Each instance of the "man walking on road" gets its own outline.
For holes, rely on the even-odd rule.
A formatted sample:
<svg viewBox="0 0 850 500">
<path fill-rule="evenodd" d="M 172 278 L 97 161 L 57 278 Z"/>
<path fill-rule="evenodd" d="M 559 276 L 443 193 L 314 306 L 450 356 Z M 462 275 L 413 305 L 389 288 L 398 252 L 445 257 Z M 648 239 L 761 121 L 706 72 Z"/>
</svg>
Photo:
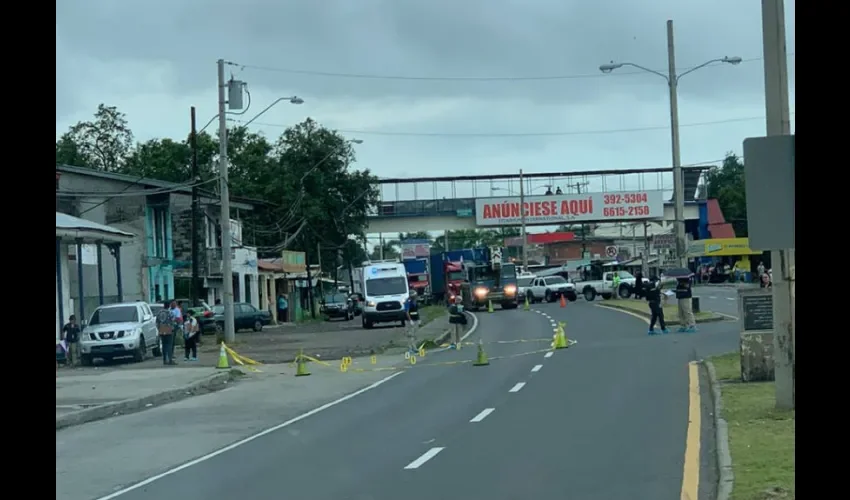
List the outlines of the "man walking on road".
<svg viewBox="0 0 850 500">
<path fill-rule="evenodd" d="M 63 338 L 59 340 L 64 340 L 66 344 L 66 350 L 67 366 L 75 366 L 79 361 L 79 343 L 80 329 L 76 322 L 76 315 L 71 315 L 67 324 L 62 327 Z"/>
<path fill-rule="evenodd" d="M 661 329 L 661 333 L 665 334 L 669 333 L 665 321 L 663 307 L 661 303 L 661 287 L 656 277 L 652 277 L 649 284 L 646 287 L 643 292 L 647 301 L 648 301 L 651 315 L 648 334 L 653 336 L 657 333 L 654 328 L 657 321 Z"/>
<path fill-rule="evenodd" d="M 461 346 L 460 335 L 462 328 L 467 322 L 466 317 L 463 312 L 463 307 L 461 297 L 456 297 L 450 302 L 449 311 L 449 323 L 453 326 L 454 332 L 454 340 L 449 347 L 451 349 L 457 349 Z"/>
<path fill-rule="evenodd" d="M 675 292 L 678 304 L 678 312 L 680 327 L 677 331 L 691 333 L 696 331 L 696 325 L 695 318 L 692 307 L 692 291 L 690 278 L 678 278 Z"/>
</svg>

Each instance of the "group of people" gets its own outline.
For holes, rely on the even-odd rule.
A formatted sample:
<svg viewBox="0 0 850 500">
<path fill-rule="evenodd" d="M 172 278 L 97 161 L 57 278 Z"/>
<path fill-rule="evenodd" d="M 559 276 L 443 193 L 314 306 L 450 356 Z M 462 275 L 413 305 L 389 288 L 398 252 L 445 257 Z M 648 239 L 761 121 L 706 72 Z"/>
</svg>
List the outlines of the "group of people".
<svg viewBox="0 0 850 500">
<path fill-rule="evenodd" d="M 191 310 L 185 311 L 182 306 L 173 300 L 169 305 L 158 313 L 156 319 L 157 328 L 161 343 L 163 365 L 175 365 L 174 356 L 175 340 L 177 335 L 181 335 L 184 343 L 184 361 L 198 361 L 197 349 L 200 332 L 198 321 Z"/>
<path fill-rule="evenodd" d="M 651 277 L 648 284 L 644 285 L 641 273 L 638 273 L 634 292 L 637 298 L 644 298 L 648 303 L 650 311 L 650 322 L 648 334 L 655 335 L 659 333 L 655 328 L 656 323 L 661 328 L 660 333 L 665 334 L 669 333 L 664 316 L 663 303 L 663 286 L 657 277 Z M 673 291 L 677 300 L 678 316 L 680 327 L 677 331 L 691 333 L 696 331 L 696 323 L 692 305 L 692 285 L 690 276 L 676 279 L 676 286 Z"/>
</svg>

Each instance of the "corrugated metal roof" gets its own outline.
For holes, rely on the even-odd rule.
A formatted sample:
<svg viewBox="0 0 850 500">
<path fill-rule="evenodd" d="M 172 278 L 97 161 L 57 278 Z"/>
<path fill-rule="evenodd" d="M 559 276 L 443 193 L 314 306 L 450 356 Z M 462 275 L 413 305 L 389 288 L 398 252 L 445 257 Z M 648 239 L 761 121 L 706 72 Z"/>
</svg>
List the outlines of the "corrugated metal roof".
<svg viewBox="0 0 850 500">
<path fill-rule="evenodd" d="M 95 231 L 122 236 L 133 237 L 136 235 L 112 227 L 83 219 L 59 212 L 56 212 L 56 229 L 88 231 Z"/>
</svg>

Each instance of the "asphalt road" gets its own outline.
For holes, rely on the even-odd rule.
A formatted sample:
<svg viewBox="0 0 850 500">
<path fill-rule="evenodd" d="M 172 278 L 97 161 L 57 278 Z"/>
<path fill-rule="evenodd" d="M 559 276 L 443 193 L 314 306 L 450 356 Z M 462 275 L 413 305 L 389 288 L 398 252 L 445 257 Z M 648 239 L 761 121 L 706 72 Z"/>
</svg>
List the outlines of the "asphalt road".
<svg viewBox="0 0 850 500">
<path fill-rule="evenodd" d="M 527 352 L 545 348 L 546 343 L 485 344 L 492 359 L 490 366 L 476 367 L 466 364 L 427 366 L 431 363 L 470 360 L 476 348 L 429 355 L 413 368 L 363 394 L 227 451 L 197 459 L 191 466 L 107 498 L 136 499 L 217 500 L 245 497 L 254 500 L 277 500 L 281 498 L 376 500 L 462 498 L 469 500 L 556 499 L 653 500 L 678 499 L 682 493 L 689 419 L 689 362 L 702 356 L 735 349 L 737 336 L 728 323 L 707 324 L 698 334 L 648 337 L 644 320 L 579 301 L 560 309 L 556 303 L 536 306 L 540 312 L 500 311 L 479 314 L 480 325 L 471 340 L 488 342 L 552 337 L 552 321 L 567 321 L 567 335 L 579 344 L 551 355 Z M 713 479 L 710 432 L 701 436 L 700 496 L 708 496 Z M 702 382 L 702 425 L 710 423 L 707 392 Z"/>
<path fill-rule="evenodd" d="M 738 288 L 717 286 L 702 286 L 694 288 L 694 295 L 700 298 L 700 305 L 703 310 L 716 312 L 737 317 L 739 313 L 738 310 Z"/>
</svg>

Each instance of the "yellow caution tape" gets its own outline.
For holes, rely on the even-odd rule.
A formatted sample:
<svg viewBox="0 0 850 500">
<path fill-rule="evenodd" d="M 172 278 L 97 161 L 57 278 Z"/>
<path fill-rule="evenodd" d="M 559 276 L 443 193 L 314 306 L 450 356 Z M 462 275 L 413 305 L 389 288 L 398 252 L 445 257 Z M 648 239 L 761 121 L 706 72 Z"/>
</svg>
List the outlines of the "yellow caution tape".
<svg viewBox="0 0 850 500">
<path fill-rule="evenodd" d="M 299 356 L 307 360 L 324 366 L 328 366 L 328 367 L 332 366 L 330 363 L 316 359 L 316 358 L 304 354 L 300 354 Z"/>
</svg>

